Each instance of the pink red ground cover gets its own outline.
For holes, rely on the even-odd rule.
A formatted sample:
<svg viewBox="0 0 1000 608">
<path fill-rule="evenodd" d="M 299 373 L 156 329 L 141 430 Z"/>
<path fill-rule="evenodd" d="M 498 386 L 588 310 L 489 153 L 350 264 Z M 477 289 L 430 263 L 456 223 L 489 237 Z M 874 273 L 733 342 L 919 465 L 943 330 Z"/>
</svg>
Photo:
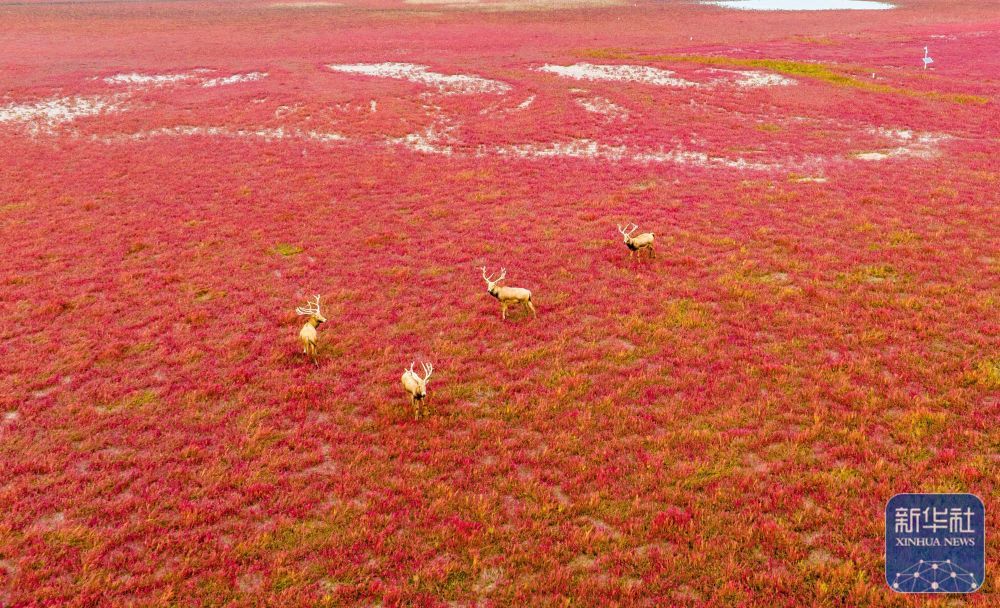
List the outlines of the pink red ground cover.
<svg viewBox="0 0 1000 608">
<path fill-rule="evenodd" d="M 985 499 L 989 528 L 997 530 L 1000 394 L 997 74 L 1000 14 L 991 3 L 900 0 L 893 11 L 752 14 L 678 1 L 619 6 L 612 2 L 412 4 L 379 3 L 0 3 L 0 527 L 0 605 L 260 605 L 901 606 L 925 602 L 892 594 L 882 582 L 882 506 L 897 491 L 969 491 Z M 532 289 L 540 317 L 502 321 L 478 274 L 481 265 L 508 269 L 508 284 Z M 413 423 L 398 377 L 413 359 L 433 361 L 431 418 Z M 294 309 L 318 292 L 326 303 L 318 369 L 300 355 Z M 657 258 L 631 263 L 614 226 L 629 220 L 657 234 Z M 991 544 L 985 589 L 961 602 L 984 606 L 997 602 L 997 548 Z M 936 62 L 920 69 L 925 45 Z"/>
</svg>

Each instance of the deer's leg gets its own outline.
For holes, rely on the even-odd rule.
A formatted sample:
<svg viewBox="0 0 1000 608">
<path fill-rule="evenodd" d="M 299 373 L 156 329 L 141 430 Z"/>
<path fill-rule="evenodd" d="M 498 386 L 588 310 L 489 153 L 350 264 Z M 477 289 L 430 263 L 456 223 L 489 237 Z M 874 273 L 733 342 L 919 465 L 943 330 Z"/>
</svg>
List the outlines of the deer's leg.
<svg viewBox="0 0 1000 608">
<path fill-rule="evenodd" d="M 505 303 L 501 303 L 502 311 L 502 319 L 506 319 L 507 304 Z"/>
<path fill-rule="evenodd" d="M 532 313 L 533 317 L 537 317 L 537 313 L 535 308 L 530 300 L 527 300 L 526 303 L 527 307 L 529 308 Z"/>
<path fill-rule="evenodd" d="M 411 403 L 414 410 L 414 420 L 417 421 L 420 419 L 420 401 L 414 397 L 411 397 Z"/>
</svg>

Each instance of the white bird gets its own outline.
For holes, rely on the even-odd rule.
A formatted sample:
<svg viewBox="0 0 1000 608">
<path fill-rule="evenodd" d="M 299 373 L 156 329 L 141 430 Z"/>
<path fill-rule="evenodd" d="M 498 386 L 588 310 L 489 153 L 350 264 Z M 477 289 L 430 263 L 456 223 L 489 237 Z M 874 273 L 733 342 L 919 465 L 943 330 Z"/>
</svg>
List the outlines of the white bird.
<svg viewBox="0 0 1000 608">
<path fill-rule="evenodd" d="M 928 47 L 925 47 L 924 51 L 926 51 L 922 60 L 924 69 L 928 69 L 927 68 L 928 65 L 934 62 L 934 61 L 928 54 Z"/>
</svg>

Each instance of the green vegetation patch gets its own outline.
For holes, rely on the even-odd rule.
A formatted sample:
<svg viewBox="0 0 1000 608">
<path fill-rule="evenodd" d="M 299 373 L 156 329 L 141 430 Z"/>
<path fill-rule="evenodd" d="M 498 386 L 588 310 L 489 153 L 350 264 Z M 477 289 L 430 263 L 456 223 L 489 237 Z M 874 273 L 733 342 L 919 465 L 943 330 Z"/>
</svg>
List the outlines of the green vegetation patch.
<svg viewBox="0 0 1000 608">
<path fill-rule="evenodd" d="M 589 58 L 626 60 L 652 62 L 678 62 L 697 63 L 714 66 L 741 67 L 768 70 L 787 75 L 822 81 L 835 86 L 858 89 L 870 92 L 918 97 L 964 104 L 985 105 L 991 100 L 984 96 L 969 94 L 943 93 L 935 91 L 923 91 L 890 86 L 855 77 L 849 74 L 819 63 L 779 59 L 753 59 L 706 55 L 654 55 L 630 53 L 612 49 L 593 49 L 583 51 L 579 54 Z M 854 66 L 853 70 L 861 70 Z"/>
<path fill-rule="evenodd" d="M 285 243 L 277 243 L 272 249 L 273 252 L 284 257 L 290 257 L 302 253 L 304 249 L 298 246 Z"/>
</svg>

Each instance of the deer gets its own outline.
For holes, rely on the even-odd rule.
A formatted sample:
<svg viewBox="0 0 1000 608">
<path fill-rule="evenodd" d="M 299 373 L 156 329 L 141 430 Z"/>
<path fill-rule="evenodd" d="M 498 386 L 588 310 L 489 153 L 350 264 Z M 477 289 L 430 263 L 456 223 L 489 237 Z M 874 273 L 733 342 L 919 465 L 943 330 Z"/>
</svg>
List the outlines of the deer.
<svg viewBox="0 0 1000 608">
<path fill-rule="evenodd" d="M 299 332 L 299 336 L 303 343 L 304 353 L 312 358 L 313 363 L 318 367 L 317 355 L 317 343 L 318 337 L 317 326 L 322 323 L 326 322 L 326 318 L 321 314 L 320 305 L 320 295 L 316 295 L 314 301 L 307 301 L 306 307 L 300 307 L 296 308 L 296 313 L 301 316 L 309 316 L 308 320 Z"/>
<path fill-rule="evenodd" d="M 427 398 L 427 390 L 426 385 L 433 372 L 433 365 L 429 363 L 421 363 L 424 374 L 422 379 L 414 369 L 415 362 L 412 362 L 410 368 L 403 373 L 401 377 L 401 382 L 404 389 L 410 396 L 411 404 L 414 409 L 414 420 L 420 420 L 421 410 L 424 416 L 428 415 L 425 399 Z"/>
<path fill-rule="evenodd" d="M 640 256 L 642 250 L 648 250 L 651 256 L 655 258 L 654 243 L 654 233 L 644 233 L 633 237 L 632 234 L 639 228 L 633 222 L 630 227 L 627 223 L 625 228 L 618 224 L 618 231 L 622 234 L 624 242 L 630 251 L 629 256 L 630 258 L 638 252 Z"/>
<path fill-rule="evenodd" d="M 487 285 L 487 292 L 501 303 L 502 319 L 506 319 L 507 308 L 511 305 L 520 305 L 526 307 L 531 311 L 533 316 L 537 318 L 537 313 L 532 301 L 532 295 L 531 291 L 521 288 L 503 286 L 499 288 L 498 283 L 504 279 L 506 275 L 506 269 L 501 267 L 500 276 L 494 280 L 491 276 L 487 278 L 486 271 L 486 266 L 481 268 L 483 278 Z"/>
</svg>

